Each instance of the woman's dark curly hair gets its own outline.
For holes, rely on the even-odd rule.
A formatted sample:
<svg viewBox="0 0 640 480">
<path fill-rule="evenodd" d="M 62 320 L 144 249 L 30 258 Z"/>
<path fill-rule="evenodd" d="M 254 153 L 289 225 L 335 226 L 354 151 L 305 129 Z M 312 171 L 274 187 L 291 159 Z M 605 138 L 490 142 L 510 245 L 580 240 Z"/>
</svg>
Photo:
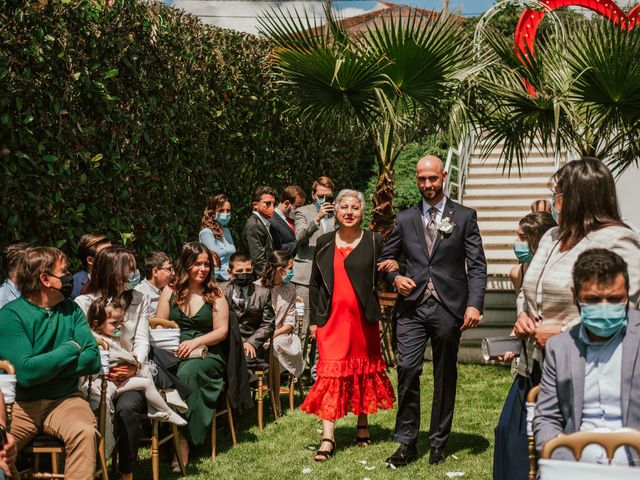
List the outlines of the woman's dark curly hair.
<svg viewBox="0 0 640 480">
<path fill-rule="evenodd" d="M 286 268 L 292 257 L 291 257 L 290 253 L 284 250 L 276 250 L 271 253 L 268 258 L 261 278 L 261 282 L 264 287 L 270 289 L 274 287 L 274 278 L 277 272 L 277 268 Z"/>
<path fill-rule="evenodd" d="M 203 282 L 203 289 L 202 296 L 205 302 L 214 306 L 216 299 L 222 296 L 222 291 L 217 285 L 213 271 L 213 260 L 210 252 L 206 246 L 199 242 L 191 242 L 184 245 L 177 262 L 175 269 L 175 275 L 171 281 L 170 286 L 174 292 L 175 303 L 181 307 L 185 306 L 190 293 L 189 288 L 189 272 L 191 268 L 196 262 L 199 255 L 205 253 L 208 259 L 210 267 L 209 273 Z"/>
<path fill-rule="evenodd" d="M 222 238 L 224 234 L 223 227 L 216 219 L 216 213 L 225 203 L 230 202 L 229 198 L 224 194 L 219 194 L 209 198 L 204 210 L 203 216 L 201 220 L 201 229 L 208 228 L 211 230 L 216 238 Z"/>
</svg>

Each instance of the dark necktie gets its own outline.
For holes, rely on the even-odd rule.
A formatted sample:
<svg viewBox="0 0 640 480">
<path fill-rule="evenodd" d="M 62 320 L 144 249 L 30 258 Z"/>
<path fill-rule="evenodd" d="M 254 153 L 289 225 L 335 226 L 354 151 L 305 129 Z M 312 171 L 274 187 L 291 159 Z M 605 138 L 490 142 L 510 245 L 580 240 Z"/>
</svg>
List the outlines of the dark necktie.
<svg viewBox="0 0 640 480">
<path fill-rule="evenodd" d="M 426 236 L 428 251 L 431 256 L 435 242 L 437 232 L 437 228 L 436 219 L 437 211 L 436 207 L 431 207 L 428 212 L 430 216 L 429 222 L 428 222 L 426 230 Z"/>
<path fill-rule="evenodd" d="M 247 306 L 247 301 L 245 293 L 243 288 L 239 288 L 239 293 L 237 299 L 237 304 L 239 308 L 243 313 Z"/>
</svg>

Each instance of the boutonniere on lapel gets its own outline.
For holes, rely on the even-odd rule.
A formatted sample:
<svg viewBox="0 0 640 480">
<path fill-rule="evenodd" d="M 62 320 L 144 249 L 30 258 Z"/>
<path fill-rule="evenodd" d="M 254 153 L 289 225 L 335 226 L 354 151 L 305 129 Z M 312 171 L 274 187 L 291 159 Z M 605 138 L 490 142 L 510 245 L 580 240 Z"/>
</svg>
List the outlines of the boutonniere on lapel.
<svg viewBox="0 0 640 480">
<path fill-rule="evenodd" d="M 449 236 L 453 230 L 456 225 L 457 224 L 453 223 L 450 217 L 446 217 L 441 219 L 437 224 L 437 229 L 440 233 L 440 240 L 443 240 L 445 236 Z"/>
</svg>

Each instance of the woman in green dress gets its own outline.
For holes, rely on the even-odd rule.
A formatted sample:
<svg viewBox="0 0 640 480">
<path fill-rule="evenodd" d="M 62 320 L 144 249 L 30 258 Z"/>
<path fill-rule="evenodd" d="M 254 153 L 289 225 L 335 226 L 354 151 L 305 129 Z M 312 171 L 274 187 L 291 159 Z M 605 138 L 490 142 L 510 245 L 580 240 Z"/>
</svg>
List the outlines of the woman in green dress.
<svg viewBox="0 0 640 480">
<path fill-rule="evenodd" d="M 219 396 L 223 390 L 228 355 L 226 338 L 228 330 L 228 305 L 221 290 L 217 287 L 213 273 L 213 262 L 209 251 L 204 244 L 193 242 L 184 245 L 176 266 L 175 276 L 168 287 L 163 290 L 158 303 L 157 316 L 161 318 L 168 318 L 177 322 L 181 330 L 181 342 L 176 355 L 183 360 L 177 372 L 179 379 L 191 388 L 193 392 L 185 399 L 188 406 L 186 434 L 190 444 L 197 447 L 203 445 L 209 431 Z M 181 443 L 182 454 L 186 465 L 189 445 L 183 437 Z"/>
</svg>

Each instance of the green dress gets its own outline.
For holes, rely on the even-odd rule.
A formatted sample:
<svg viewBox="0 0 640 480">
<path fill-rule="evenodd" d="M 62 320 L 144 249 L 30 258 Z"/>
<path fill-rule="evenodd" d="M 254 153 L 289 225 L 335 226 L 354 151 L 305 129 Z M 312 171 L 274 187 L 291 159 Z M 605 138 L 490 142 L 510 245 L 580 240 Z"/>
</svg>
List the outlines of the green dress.
<svg viewBox="0 0 640 480">
<path fill-rule="evenodd" d="M 187 418 L 188 422 L 188 437 L 193 446 L 201 446 L 205 443 L 212 421 L 218 400 L 224 388 L 224 380 L 228 354 L 225 341 L 213 346 L 209 346 L 207 357 L 203 359 L 191 359 L 183 361 L 179 367 L 177 374 L 178 378 L 192 389 L 192 393 L 187 397 L 186 402 L 188 406 Z M 177 322 L 181 330 L 180 342 L 195 338 L 208 333 L 212 331 L 212 306 L 206 303 L 191 317 L 181 311 L 172 296 L 170 300 L 170 319 Z"/>
</svg>

